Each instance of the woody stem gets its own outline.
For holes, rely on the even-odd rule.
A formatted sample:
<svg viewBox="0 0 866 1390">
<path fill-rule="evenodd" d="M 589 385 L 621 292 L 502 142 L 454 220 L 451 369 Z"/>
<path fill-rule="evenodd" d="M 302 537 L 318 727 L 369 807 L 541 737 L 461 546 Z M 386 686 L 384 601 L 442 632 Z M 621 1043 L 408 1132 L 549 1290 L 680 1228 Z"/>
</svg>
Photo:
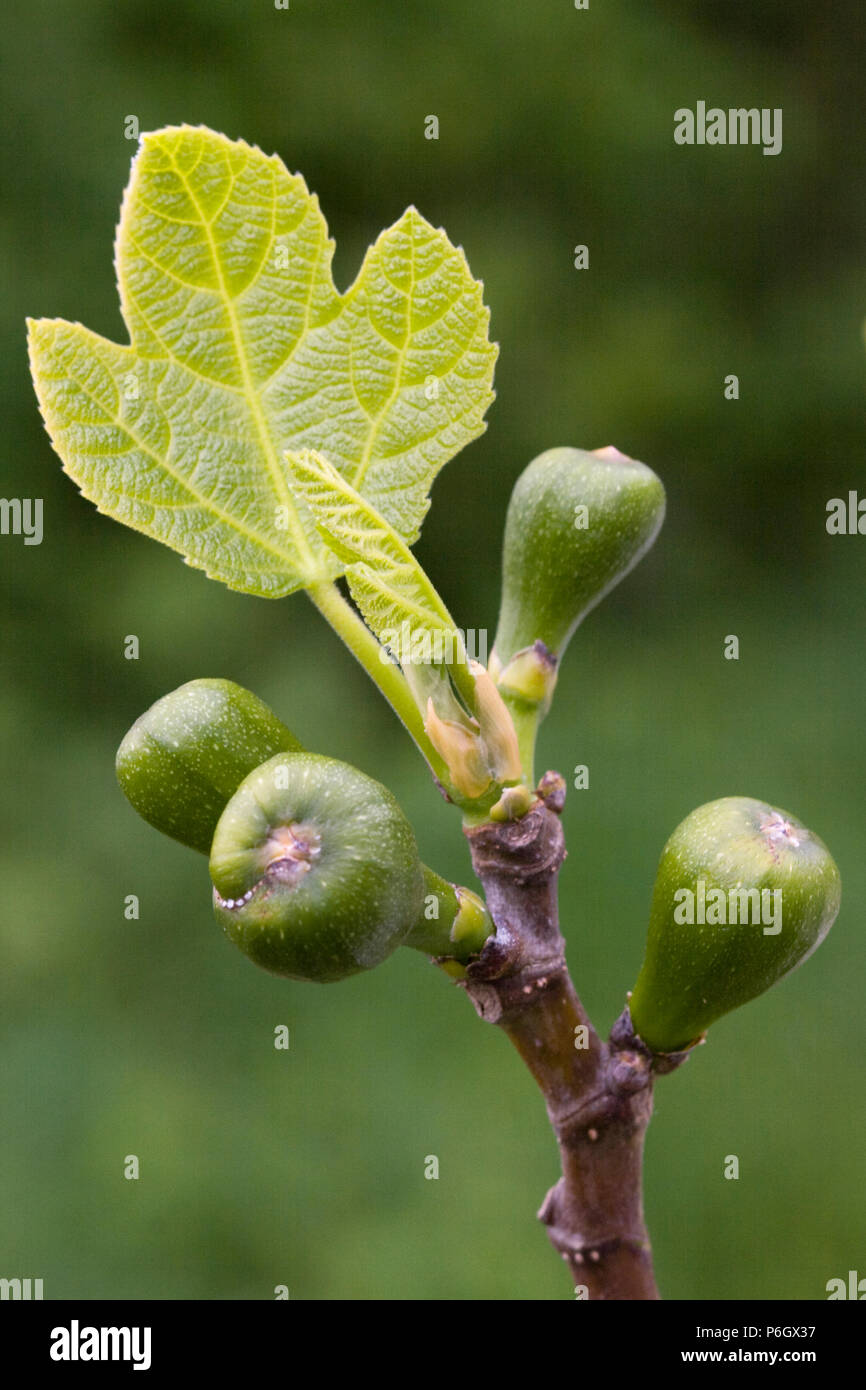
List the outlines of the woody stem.
<svg viewBox="0 0 866 1390">
<path fill-rule="evenodd" d="M 543 1095 L 560 1152 L 562 1176 L 547 1196 L 538 1214 L 583 1296 L 592 1299 L 657 1300 L 649 1241 L 643 1217 L 641 1192 L 643 1139 L 652 1109 L 650 1059 L 625 1045 L 602 1042 L 584 1009 L 568 973 L 558 921 L 557 880 L 566 849 L 558 814 L 541 800 L 521 820 L 466 829 L 476 872 L 481 880 L 496 931 L 462 983 L 481 1018 L 502 1028 L 525 1062 Z"/>
</svg>

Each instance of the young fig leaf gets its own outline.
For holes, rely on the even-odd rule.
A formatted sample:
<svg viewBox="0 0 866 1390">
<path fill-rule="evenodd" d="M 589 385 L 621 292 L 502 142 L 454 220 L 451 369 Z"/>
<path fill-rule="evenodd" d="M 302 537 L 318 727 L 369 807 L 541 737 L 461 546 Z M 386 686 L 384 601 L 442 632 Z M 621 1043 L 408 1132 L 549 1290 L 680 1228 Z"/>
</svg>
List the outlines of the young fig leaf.
<svg viewBox="0 0 866 1390">
<path fill-rule="evenodd" d="M 653 897 L 645 959 L 628 1005 L 635 1031 L 654 1052 L 678 1052 L 697 1042 L 711 1022 L 766 990 L 804 961 L 824 939 L 838 914 L 841 894 L 840 874 L 824 843 L 791 815 L 752 798 L 734 797 L 713 801 L 696 809 L 678 826 L 662 851 Z"/>
<path fill-rule="evenodd" d="M 402 665 L 411 691 L 424 716 L 426 734 L 445 761 L 454 790 L 470 798 L 480 796 L 492 781 L 516 781 L 522 770 L 512 718 L 486 669 L 469 658 L 461 635 L 444 604 L 408 546 L 370 503 L 350 487 L 323 457 L 309 452 L 287 456 L 293 486 L 309 507 L 325 540 L 346 563 L 349 588 L 369 627 Z M 471 713 L 462 710 L 453 693 L 451 682 Z"/>
<path fill-rule="evenodd" d="M 349 765 L 316 754 L 279 754 L 248 775 L 224 809 L 213 838 L 210 862 L 216 916 L 231 940 L 255 963 L 274 973 L 296 979 L 324 982 L 336 981 L 379 964 L 398 947 L 423 916 L 425 878 L 412 829 L 392 794 L 384 786 Z"/>
<path fill-rule="evenodd" d="M 322 537 L 347 568 L 348 587 L 368 625 L 382 643 L 391 649 L 398 660 L 412 655 L 400 651 L 400 633 L 404 630 L 426 634 L 434 654 L 438 646 L 455 661 L 466 665 L 468 659 L 460 635 L 448 610 L 404 539 L 373 506 L 371 502 L 356 491 L 323 456 L 307 451 L 286 456 L 290 485 L 309 510 Z"/>
<path fill-rule="evenodd" d="M 127 799 L 148 824 L 188 846 L 208 855 L 214 830 L 228 800 L 249 773 L 276 753 L 301 750 L 300 742 L 265 704 L 245 688 L 225 679 L 197 679 L 158 699 L 132 726 L 121 743 L 116 756 L 117 777 Z"/>
<path fill-rule="evenodd" d="M 45 424 L 65 469 L 100 510 L 179 551 L 189 563 L 242 592 L 275 598 L 335 577 L 342 567 L 291 490 L 283 454 L 289 449 L 319 449 L 407 542 L 415 541 L 429 505 L 429 489 L 440 468 L 483 429 L 497 349 L 488 341 L 488 312 L 462 252 L 411 207 L 370 247 L 354 285 L 340 295 L 330 270 L 334 247 L 316 198 L 276 157 L 204 128 L 181 126 L 143 134 L 123 202 L 116 244 L 117 279 L 130 346 L 119 346 L 74 323 L 45 319 L 29 322 L 31 369 Z"/>
<path fill-rule="evenodd" d="M 552 670 L 583 617 L 628 573 L 653 543 L 664 518 L 665 496 L 661 482 L 651 469 L 609 447 L 593 452 L 563 447 L 546 451 L 529 464 L 516 483 L 508 507 L 503 548 L 503 589 L 492 663 L 502 689 L 537 704 L 551 685 L 543 666 L 545 659 Z"/>
</svg>

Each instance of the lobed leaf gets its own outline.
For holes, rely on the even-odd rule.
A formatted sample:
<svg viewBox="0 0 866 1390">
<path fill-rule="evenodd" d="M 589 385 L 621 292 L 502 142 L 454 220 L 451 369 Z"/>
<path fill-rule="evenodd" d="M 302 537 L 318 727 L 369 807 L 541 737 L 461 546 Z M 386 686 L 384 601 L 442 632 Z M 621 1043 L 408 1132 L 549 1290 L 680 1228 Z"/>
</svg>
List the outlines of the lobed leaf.
<svg viewBox="0 0 866 1390">
<path fill-rule="evenodd" d="M 320 536 L 303 501 L 290 489 L 285 451 L 318 450 L 378 510 L 404 542 L 416 539 L 429 503 L 429 488 L 442 465 L 483 429 L 497 350 L 487 337 L 489 315 L 462 252 L 411 207 L 368 251 L 355 285 L 340 296 L 330 274 L 334 247 L 314 194 L 275 157 L 204 128 L 171 127 L 143 136 L 123 203 L 116 241 L 117 280 L 130 346 L 118 346 L 79 325 L 55 319 L 28 322 L 32 372 L 46 427 L 66 470 L 100 510 L 172 547 L 210 575 L 243 592 L 276 597 L 336 576 L 343 564 Z"/>
</svg>

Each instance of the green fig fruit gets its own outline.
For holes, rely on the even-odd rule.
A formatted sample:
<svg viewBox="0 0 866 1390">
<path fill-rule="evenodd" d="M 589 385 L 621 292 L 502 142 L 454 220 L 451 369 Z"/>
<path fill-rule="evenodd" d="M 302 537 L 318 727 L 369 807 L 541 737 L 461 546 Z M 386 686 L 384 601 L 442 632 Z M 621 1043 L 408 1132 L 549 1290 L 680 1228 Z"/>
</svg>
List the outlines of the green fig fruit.
<svg viewBox="0 0 866 1390">
<path fill-rule="evenodd" d="M 553 676 L 555 664 L 581 620 L 634 566 L 654 541 L 664 518 L 665 494 L 661 481 L 651 469 L 609 447 L 592 452 L 566 447 L 547 450 L 529 464 L 516 483 L 509 504 L 504 535 L 502 600 L 491 665 L 502 690 L 539 704 Z M 545 652 L 552 670 L 543 669 Z"/>
<path fill-rule="evenodd" d="M 117 778 L 129 802 L 148 823 L 189 847 L 208 855 L 215 827 L 228 800 L 248 773 L 278 752 L 300 751 L 301 745 L 274 713 L 252 693 L 229 680 L 205 678 L 191 681 L 158 700 L 133 725 L 120 744 L 116 759 Z"/>
<path fill-rule="evenodd" d="M 466 962 L 481 951 L 486 941 L 495 929 L 483 900 L 471 890 L 446 880 L 425 865 L 421 865 L 424 875 L 424 904 L 422 914 L 410 930 L 402 944 L 433 956 L 461 962 Z"/>
<path fill-rule="evenodd" d="M 825 938 L 838 913 L 841 895 L 840 874 L 824 843 L 790 814 L 751 798 L 734 797 L 715 800 L 694 810 L 677 828 L 663 849 L 655 885 L 645 958 L 628 1006 L 636 1033 L 653 1052 L 679 1052 L 697 1042 L 711 1022 L 763 992 L 805 960 Z"/>
<path fill-rule="evenodd" d="M 216 917 L 232 941 L 255 963 L 276 974 L 304 980 L 330 982 L 376 966 L 391 954 L 423 916 L 424 876 L 413 832 L 392 794 L 380 783 L 342 762 L 310 753 L 279 754 L 259 767 L 243 781 L 225 807 L 214 834 L 210 859 Z"/>
</svg>

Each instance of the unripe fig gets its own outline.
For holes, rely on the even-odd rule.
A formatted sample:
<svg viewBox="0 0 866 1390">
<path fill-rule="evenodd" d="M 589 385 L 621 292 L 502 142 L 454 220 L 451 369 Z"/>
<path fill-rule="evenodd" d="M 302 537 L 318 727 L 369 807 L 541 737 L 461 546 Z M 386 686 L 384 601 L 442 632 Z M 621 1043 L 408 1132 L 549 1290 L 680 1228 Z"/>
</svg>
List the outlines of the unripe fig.
<svg viewBox="0 0 866 1390">
<path fill-rule="evenodd" d="M 149 824 L 192 848 L 208 855 L 215 827 L 228 800 L 248 773 L 277 753 L 301 750 L 297 739 L 261 700 L 244 688 L 226 679 L 193 680 L 160 699 L 135 722 L 120 744 L 116 759 L 117 778 L 130 803 Z"/>
<path fill-rule="evenodd" d="M 320 755 L 298 753 L 276 755 L 245 778 L 226 806 L 214 833 L 210 859 L 216 917 L 232 941 L 255 963 L 280 976 L 324 982 L 337 980 L 378 965 L 399 945 L 422 916 L 424 877 L 413 832 L 392 794 L 378 782 L 346 764 Z"/>
<path fill-rule="evenodd" d="M 841 888 L 839 872 L 824 843 L 790 814 L 751 798 L 734 797 L 715 800 L 694 810 L 677 828 L 663 849 L 655 885 L 645 958 L 629 1004 L 633 1028 L 653 1052 L 679 1052 L 698 1041 L 709 1023 L 768 989 L 806 959 L 826 936 L 839 911 Z"/>
<path fill-rule="evenodd" d="M 424 912 L 410 930 L 403 944 L 435 957 L 448 957 L 450 961 L 465 962 L 480 953 L 486 941 L 495 929 L 484 902 L 471 890 L 448 881 L 426 866 L 422 865 L 424 877 Z"/>
<path fill-rule="evenodd" d="M 592 452 L 565 447 L 547 450 L 530 463 L 516 483 L 509 504 L 504 535 L 502 600 L 491 668 L 497 674 L 502 691 L 539 703 L 556 670 L 535 669 L 546 652 L 559 658 L 580 621 L 636 564 L 654 541 L 665 515 L 665 492 L 653 470 L 609 447 Z M 518 655 L 529 651 L 538 643 L 536 662 L 526 655 L 509 676 L 508 667 Z"/>
</svg>

